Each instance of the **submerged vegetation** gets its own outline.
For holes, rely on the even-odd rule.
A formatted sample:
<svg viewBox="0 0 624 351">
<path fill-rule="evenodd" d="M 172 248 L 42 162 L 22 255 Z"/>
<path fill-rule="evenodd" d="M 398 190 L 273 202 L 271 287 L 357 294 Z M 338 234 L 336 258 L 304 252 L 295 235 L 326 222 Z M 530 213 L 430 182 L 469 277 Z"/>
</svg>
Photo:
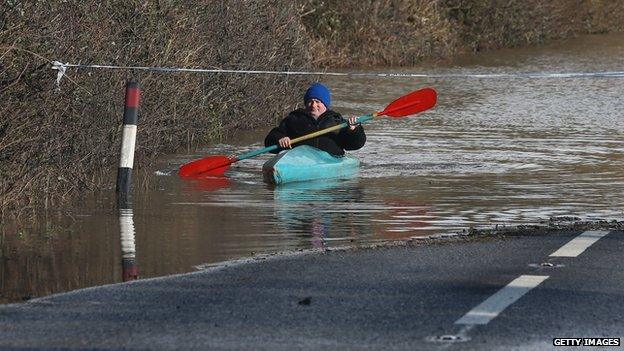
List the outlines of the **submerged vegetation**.
<svg viewBox="0 0 624 351">
<path fill-rule="evenodd" d="M 69 70 L 57 90 L 51 63 L 54 59 L 72 63 L 167 67 L 271 70 L 281 71 L 317 68 L 393 65 L 410 65 L 426 59 L 446 59 L 460 53 L 535 43 L 582 34 L 624 30 L 624 3 L 595 0 L 561 0 L 557 1 L 401 0 L 299 0 L 295 2 L 275 0 L 221 0 L 195 6 L 181 1 L 85 1 L 71 0 L 58 2 L 9 0 L 0 4 L 0 190 L 0 215 L 15 214 L 17 209 L 41 207 L 70 198 L 84 191 L 113 187 L 119 149 L 125 80 L 137 79 L 143 87 L 135 166 L 141 168 L 158 154 L 197 146 L 220 138 L 237 129 L 246 129 L 270 124 L 299 102 L 301 91 L 311 78 L 273 75 L 203 74 L 150 72 L 123 70 Z"/>
</svg>

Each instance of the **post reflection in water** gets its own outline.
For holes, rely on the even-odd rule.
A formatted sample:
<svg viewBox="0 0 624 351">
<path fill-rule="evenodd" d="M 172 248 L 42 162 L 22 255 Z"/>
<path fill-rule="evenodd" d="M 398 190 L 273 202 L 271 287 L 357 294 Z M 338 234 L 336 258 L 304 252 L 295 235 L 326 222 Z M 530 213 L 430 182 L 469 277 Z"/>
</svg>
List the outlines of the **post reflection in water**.
<svg viewBox="0 0 624 351">
<path fill-rule="evenodd" d="M 119 211 L 120 231 L 121 237 L 122 274 L 122 278 L 124 282 L 138 279 L 138 266 L 136 260 L 135 231 L 133 217 L 133 212 L 132 208 L 120 208 Z"/>
</svg>

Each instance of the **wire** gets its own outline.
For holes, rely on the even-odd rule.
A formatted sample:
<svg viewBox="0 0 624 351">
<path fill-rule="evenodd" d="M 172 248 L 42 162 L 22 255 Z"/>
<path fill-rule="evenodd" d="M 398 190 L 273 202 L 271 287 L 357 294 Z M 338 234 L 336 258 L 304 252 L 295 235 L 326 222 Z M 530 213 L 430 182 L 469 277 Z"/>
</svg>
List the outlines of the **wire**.
<svg viewBox="0 0 624 351">
<path fill-rule="evenodd" d="M 316 71 L 285 71 L 251 70 L 215 69 L 191 68 L 163 67 L 135 66 L 93 65 L 62 63 L 59 61 L 52 61 L 52 69 L 58 70 L 57 81 L 57 87 L 68 68 L 89 69 L 136 70 L 155 72 L 180 73 L 184 72 L 193 73 L 201 73 L 216 74 L 220 73 L 235 74 L 291 75 L 313 75 L 336 76 L 361 77 L 416 78 L 451 79 L 533 79 L 556 78 L 624 78 L 624 71 L 575 72 L 528 72 L 524 73 L 480 74 L 471 73 L 467 74 L 444 74 L 381 72 L 377 73 L 371 72 L 338 72 Z"/>
</svg>

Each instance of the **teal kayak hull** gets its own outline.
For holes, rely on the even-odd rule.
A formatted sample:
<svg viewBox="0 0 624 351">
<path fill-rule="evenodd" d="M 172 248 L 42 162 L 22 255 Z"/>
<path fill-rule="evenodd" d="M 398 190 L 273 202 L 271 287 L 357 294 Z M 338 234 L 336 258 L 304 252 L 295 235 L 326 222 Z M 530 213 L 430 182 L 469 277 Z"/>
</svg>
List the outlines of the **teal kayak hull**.
<svg viewBox="0 0 624 351">
<path fill-rule="evenodd" d="M 346 156 L 342 157 L 337 157 L 319 149 L 307 145 L 303 145 L 283 152 L 275 156 L 263 165 L 263 176 L 265 182 L 276 185 L 289 183 L 309 181 L 325 179 L 332 179 L 349 178 L 357 174 L 359 170 L 359 160 L 355 158 Z"/>
</svg>

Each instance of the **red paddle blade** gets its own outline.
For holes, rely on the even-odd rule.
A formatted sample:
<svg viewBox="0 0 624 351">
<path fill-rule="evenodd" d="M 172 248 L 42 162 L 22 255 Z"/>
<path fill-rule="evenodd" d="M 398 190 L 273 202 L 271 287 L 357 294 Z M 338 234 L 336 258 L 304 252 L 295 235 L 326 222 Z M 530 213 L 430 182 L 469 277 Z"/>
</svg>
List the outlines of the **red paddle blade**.
<svg viewBox="0 0 624 351">
<path fill-rule="evenodd" d="M 403 96 L 389 104 L 383 111 L 376 114 L 379 116 L 402 117 L 418 113 L 429 109 L 436 105 L 437 98 L 437 94 L 435 90 L 431 88 L 424 88 Z"/>
<path fill-rule="evenodd" d="M 182 177 L 196 177 L 202 175 L 221 175 L 228 169 L 230 164 L 235 161 L 225 156 L 210 156 L 186 164 L 181 166 L 178 173 Z"/>
</svg>

